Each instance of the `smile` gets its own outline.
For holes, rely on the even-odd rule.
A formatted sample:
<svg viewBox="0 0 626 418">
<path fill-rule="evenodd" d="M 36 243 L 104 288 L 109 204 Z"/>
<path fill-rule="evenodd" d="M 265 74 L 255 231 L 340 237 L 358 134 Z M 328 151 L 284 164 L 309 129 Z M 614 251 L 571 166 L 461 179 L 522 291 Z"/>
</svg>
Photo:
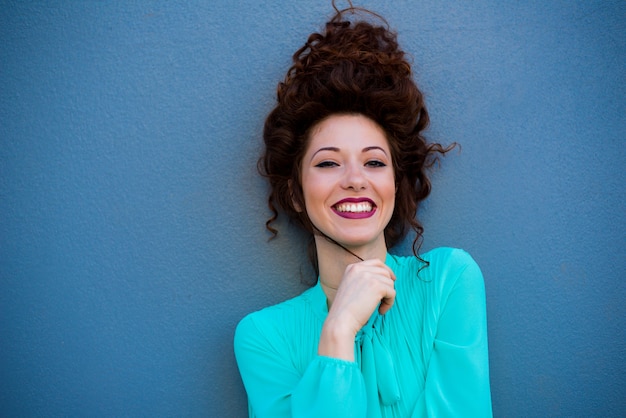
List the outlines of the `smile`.
<svg viewBox="0 0 626 418">
<path fill-rule="evenodd" d="M 367 218 L 373 215 L 377 209 L 375 205 L 370 199 L 357 199 L 349 198 L 341 201 L 332 206 L 332 210 L 339 216 L 350 219 L 358 219 Z"/>
</svg>

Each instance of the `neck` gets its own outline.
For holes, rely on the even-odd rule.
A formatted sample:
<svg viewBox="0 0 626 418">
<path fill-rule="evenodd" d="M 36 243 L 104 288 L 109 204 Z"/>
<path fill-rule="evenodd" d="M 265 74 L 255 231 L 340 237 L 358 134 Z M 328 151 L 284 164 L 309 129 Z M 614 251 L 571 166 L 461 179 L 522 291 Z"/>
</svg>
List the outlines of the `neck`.
<svg viewBox="0 0 626 418">
<path fill-rule="evenodd" d="M 320 282 L 328 301 L 329 309 L 334 300 L 338 287 L 340 286 L 343 275 L 348 265 L 356 263 L 360 261 L 355 255 L 359 257 L 363 260 L 378 259 L 384 262 L 387 254 L 387 249 L 383 239 L 382 242 L 367 248 L 364 247 L 354 248 L 347 247 L 354 255 L 324 237 L 319 235 L 315 235 L 316 246 L 319 270 Z"/>
</svg>

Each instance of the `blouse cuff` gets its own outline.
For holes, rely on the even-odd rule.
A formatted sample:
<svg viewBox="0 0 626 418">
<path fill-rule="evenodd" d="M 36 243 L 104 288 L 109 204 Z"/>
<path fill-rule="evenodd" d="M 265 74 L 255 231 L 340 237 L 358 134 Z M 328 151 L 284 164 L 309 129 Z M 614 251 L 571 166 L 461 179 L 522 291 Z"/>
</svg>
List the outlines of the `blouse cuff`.
<svg viewBox="0 0 626 418">
<path fill-rule="evenodd" d="M 358 366 L 355 362 L 324 356 L 317 356 L 309 365 L 292 395 L 292 410 L 294 416 L 303 417 L 343 417 L 348 416 L 365 417 L 367 402 L 364 381 Z"/>
</svg>

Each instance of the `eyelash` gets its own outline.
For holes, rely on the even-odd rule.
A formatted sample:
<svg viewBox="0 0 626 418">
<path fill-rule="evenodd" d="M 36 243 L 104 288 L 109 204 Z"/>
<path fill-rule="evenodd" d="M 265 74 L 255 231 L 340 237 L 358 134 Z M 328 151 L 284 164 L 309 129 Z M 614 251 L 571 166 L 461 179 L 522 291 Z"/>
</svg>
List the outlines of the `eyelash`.
<svg viewBox="0 0 626 418">
<path fill-rule="evenodd" d="M 323 161 L 314 166 L 320 168 L 324 168 L 331 167 L 339 165 L 331 161 Z"/>
<path fill-rule="evenodd" d="M 366 163 L 367 166 L 376 167 L 384 167 L 388 166 L 383 162 L 378 160 L 371 160 Z"/>
<path fill-rule="evenodd" d="M 387 165 L 381 161 L 377 160 L 370 160 L 365 163 L 366 166 L 371 167 L 386 167 Z M 332 161 L 323 161 L 314 166 L 320 168 L 325 168 L 338 166 L 338 164 Z"/>
</svg>

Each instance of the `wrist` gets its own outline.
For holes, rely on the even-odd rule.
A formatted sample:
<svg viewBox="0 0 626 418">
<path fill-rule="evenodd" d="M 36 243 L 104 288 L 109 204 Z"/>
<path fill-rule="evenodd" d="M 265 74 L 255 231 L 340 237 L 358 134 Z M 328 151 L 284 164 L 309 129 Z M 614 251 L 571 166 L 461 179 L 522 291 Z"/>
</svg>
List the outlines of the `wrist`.
<svg viewBox="0 0 626 418">
<path fill-rule="evenodd" d="M 349 326 L 343 322 L 337 319 L 328 317 L 325 322 L 322 331 L 318 348 L 318 354 L 324 356 L 337 358 L 349 361 L 354 361 L 354 343 L 356 332 Z"/>
</svg>

